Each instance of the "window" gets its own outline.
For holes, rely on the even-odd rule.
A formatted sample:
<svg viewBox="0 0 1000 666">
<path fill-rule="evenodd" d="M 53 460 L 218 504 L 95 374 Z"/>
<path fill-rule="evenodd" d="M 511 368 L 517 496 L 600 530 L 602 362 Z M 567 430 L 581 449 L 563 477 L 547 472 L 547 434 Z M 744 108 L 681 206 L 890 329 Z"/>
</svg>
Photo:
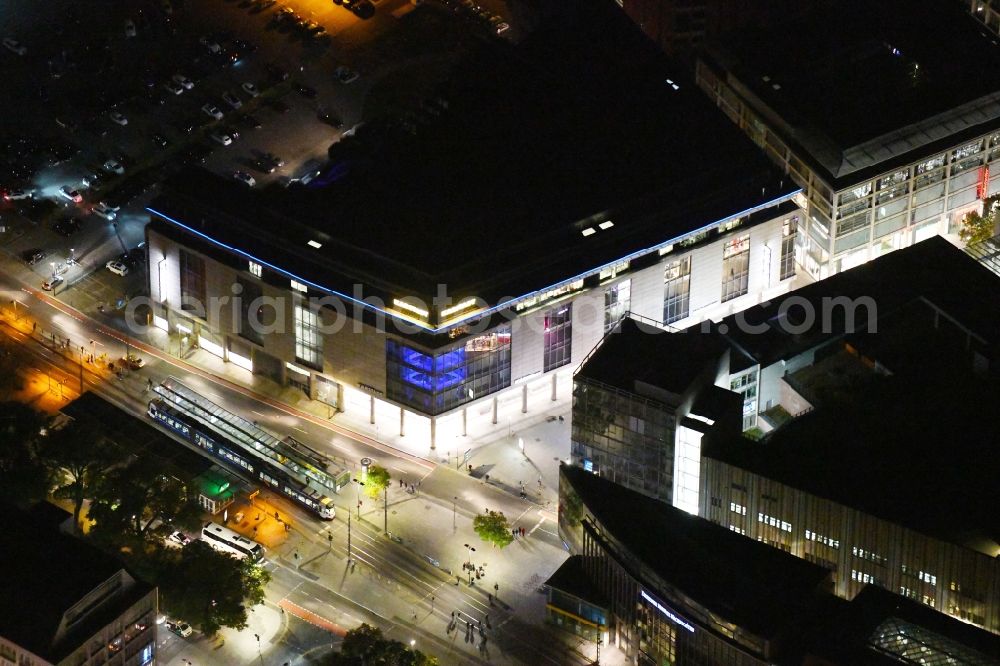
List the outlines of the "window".
<svg viewBox="0 0 1000 666">
<path fill-rule="evenodd" d="M 550 311 L 544 318 L 544 336 L 543 371 L 547 372 L 567 364 L 571 363 L 572 333 L 572 303 L 568 303 L 559 309 Z"/>
<path fill-rule="evenodd" d="M 723 250 L 723 276 L 721 301 L 724 302 L 748 294 L 749 258 L 750 240 L 749 233 L 726 241 Z"/>
<path fill-rule="evenodd" d="M 763 523 L 787 532 L 791 532 L 792 528 L 791 524 L 772 516 L 762 513 L 758 513 L 758 522 Z"/>
<path fill-rule="evenodd" d="M 886 561 L 885 558 L 869 550 L 868 550 L 854 546 L 852 550 L 853 555 L 857 557 L 877 564 L 884 565 Z"/>
<path fill-rule="evenodd" d="M 734 502 L 730 502 L 730 510 L 735 513 L 742 515 L 746 515 L 746 507 Z"/>
<path fill-rule="evenodd" d="M 319 315 L 306 307 L 296 304 L 294 312 L 295 322 L 295 354 L 298 362 L 316 369 L 322 369 L 322 339 L 318 329 L 320 324 Z"/>
<path fill-rule="evenodd" d="M 921 600 L 923 603 L 932 607 L 936 605 L 936 601 L 934 597 L 929 595 L 923 594 Z"/>
<path fill-rule="evenodd" d="M 665 288 L 664 293 L 664 306 L 663 323 L 668 324 L 681 320 L 689 316 L 690 296 L 690 284 L 691 262 L 690 257 L 685 257 L 676 261 L 668 263 L 665 268 L 664 279 Z"/>
<path fill-rule="evenodd" d="M 554 289 L 539 293 L 536 295 L 525 299 L 515 304 L 515 311 L 519 312 L 531 308 L 544 302 L 564 295 L 582 289 L 585 282 L 581 279 Z"/>
<path fill-rule="evenodd" d="M 937 581 L 936 579 L 936 575 L 930 574 L 919 570 L 918 575 L 918 579 L 926 583 L 936 586 Z"/>
<path fill-rule="evenodd" d="M 622 273 L 628 270 L 630 265 L 630 261 L 623 261 L 614 264 L 603 269 L 599 272 L 599 280 L 603 281 L 607 279 L 612 279 L 620 273 Z"/>
<path fill-rule="evenodd" d="M 262 275 L 262 265 L 252 261 L 248 261 L 248 269 L 250 273 L 256 277 L 260 278 Z"/>
<path fill-rule="evenodd" d="M 779 280 L 783 280 L 794 277 L 796 273 L 794 247 L 797 235 L 798 219 L 796 215 L 785 220 L 783 224 L 780 260 L 780 271 Z"/>
<path fill-rule="evenodd" d="M 630 292 L 631 280 L 625 280 L 605 290 L 604 329 L 605 333 L 609 332 L 622 317 L 630 309 Z"/>
<path fill-rule="evenodd" d="M 899 593 L 900 595 L 910 599 L 917 599 L 918 597 L 917 593 L 913 589 L 903 586 L 899 587 Z"/>
<path fill-rule="evenodd" d="M 180 253 L 180 271 L 181 309 L 187 311 L 194 311 L 197 316 L 205 317 L 206 292 L 205 287 L 205 263 L 203 258 L 181 248 Z"/>
<path fill-rule="evenodd" d="M 839 540 L 833 539 L 829 537 L 818 534 L 809 530 L 805 530 L 805 536 L 806 540 L 813 541 L 826 545 L 834 549 L 839 549 L 840 544 Z"/>
<path fill-rule="evenodd" d="M 729 528 L 732 531 L 745 536 L 746 532 L 744 528 L 736 526 L 737 525 L 730 525 Z"/>
<path fill-rule="evenodd" d="M 872 584 L 878 584 L 878 580 L 875 576 L 868 573 L 862 572 L 852 569 L 851 574 L 851 579 L 861 583 Z"/>
<path fill-rule="evenodd" d="M 301 283 L 294 280 L 290 280 L 290 289 L 304 293 L 308 292 L 308 287 L 304 284 Z"/>
</svg>

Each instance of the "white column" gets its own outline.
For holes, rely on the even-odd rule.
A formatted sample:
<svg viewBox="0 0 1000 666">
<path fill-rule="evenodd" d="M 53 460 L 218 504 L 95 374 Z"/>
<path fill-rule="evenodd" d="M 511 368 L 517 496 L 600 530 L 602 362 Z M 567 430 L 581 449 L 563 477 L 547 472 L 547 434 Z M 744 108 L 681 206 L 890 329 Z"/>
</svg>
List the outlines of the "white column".
<svg viewBox="0 0 1000 666">
<path fill-rule="evenodd" d="M 492 400 L 492 424 L 496 425 L 498 422 L 498 398 L 495 396 Z"/>
<path fill-rule="evenodd" d="M 436 416 L 430 416 L 430 448 L 432 451 L 436 449 Z"/>
<path fill-rule="evenodd" d="M 463 407 L 462 412 L 462 437 L 467 436 L 467 408 Z"/>
<path fill-rule="evenodd" d="M 557 373 L 553 372 L 551 376 L 551 400 L 556 402 L 557 398 Z"/>
<path fill-rule="evenodd" d="M 404 421 L 405 412 L 404 408 L 400 407 L 400 437 L 405 437 L 405 419 Z"/>
<path fill-rule="evenodd" d="M 370 395 L 370 424 L 374 425 L 376 423 L 375 412 L 376 404 L 374 395 Z"/>
<path fill-rule="evenodd" d="M 522 385 L 522 413 L 525 414 L 528 412 L 528 388 L 527 383 Z"/>
</svg>

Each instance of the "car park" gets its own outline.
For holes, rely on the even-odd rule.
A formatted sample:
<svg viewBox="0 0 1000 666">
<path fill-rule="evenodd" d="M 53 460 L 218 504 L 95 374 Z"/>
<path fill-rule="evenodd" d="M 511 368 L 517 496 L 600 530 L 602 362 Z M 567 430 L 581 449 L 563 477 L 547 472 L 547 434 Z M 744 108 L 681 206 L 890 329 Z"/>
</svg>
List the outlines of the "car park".
<svg viewBox="0 0 1000 666">
<path fill-rule="evenodd" d="M 123 262 L 119 260 L 111 260 L 106 263 L 106 268 L 111 272 L 119 276 L 126 276 L 129 271 L 128 266 Z"/>
<path fill-rule="evenodd" d="M 76 190 L 69 186 L 62 186 L 59 190 L 59 195 L 75 203 L 80 203 L 83 199 L 81 194 Z"/>
<path fill-rule="evenodd" d="M 114 111 L 109 114 L 110 119 L 115 123 L 119 125 L 124 126 L 128 125 L 128 119 L 120 111 Z"/>
<path fill-rule="evenodd" d="M 245 184 L 250 187 L 254 187 L 256 183 L 255 179 L 250 174 L 246 172 L 241 170 L 236 170 L 233 174 L 234 179 Z"/>
<path fill-rule="evenodd" d="M 169 81 L 164 83 L 162 87 L 167 91 L 174 95 L 179 95 L 183 93 L 185 89 L 182 85 L 175 81 Z"/>
<path fill-rule="evenodd" d="M 217 132 L 213 132 L 210 136 L 212 140 L 224 146 L 228 146 L 232 144 L 232 138 L 228 134 Z"/>
<path fill-rule="evenodd" d="M 227 91 L 222 94 L 223 100 L 230 106 L 234 109 L 240 109 L 242 106 L 242 102 L 232 93 Z"/>
<path fill-rule="evenodd" d="M 203 112 L 216 120 L 221 120 L 223 117 L 223 113 L 214 105 L 210 103 L 206 103 L 202 108 Z"/>
<path fill-rule="evenodd" d="M 27 51 L 26 47 L 15 39 L 7 37 L 3 39 L 3 44 L 6 49 L 20 56 L 26 55 Z"/>
<path fill-rule="evenodd" d="M 182 86 L 184 89 L 189 90 L 193 89 L 195 85 L 193 81 L 185 75 L 181 74 L 176 74 L 171 78 L 174 82 Z"/>
<path fill-rule="evenodd" d="M 100 202 L 92 209 L 92 213 L 109 221 L 114 220 L 117 216 L 117 210 L 104 202 Z"/>
<path fill-rule="evenodd" d="M 47 256 L 45 252 L 36 248 L 23 251 L 21 256 L 27 265 L 33 266 L 41 262 Z"/>
<path fill-rule="evenodd" d="M 121 163 L 114 159 L 107 159 L 102 166 L 105 171 L 119 175 L 126 173 L 124 167 Z"/>
<path fill-rule="evenodd" d="M 243 91 L 249 95 L 253 98 L 259 96 L 260 92 L 256 85 L 252 83 L 248 82 L 244 82 L 241 87 Z"/>
<path fill-rule="evenodd" d="M 42 289 L 46 291 L 52 291 L 65 281 L 64 277 L 60 275 L 56 275 L 50 277 L 42 283 Z"/>
</svg>

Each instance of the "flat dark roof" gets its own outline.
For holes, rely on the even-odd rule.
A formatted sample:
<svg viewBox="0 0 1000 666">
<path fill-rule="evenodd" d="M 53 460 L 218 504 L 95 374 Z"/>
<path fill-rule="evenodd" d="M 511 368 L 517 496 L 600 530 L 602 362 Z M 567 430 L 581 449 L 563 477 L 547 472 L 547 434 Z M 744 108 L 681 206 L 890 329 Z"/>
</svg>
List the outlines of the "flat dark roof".
<svg viewBox="0 0 1000 666">
<path fill-rule="evenodd" d="M 780 120 L 775 127 L 784 138 L 801 147 L 834 187 L 846 186 L 986 132 L 1000 124 L 1000 48 L 995 35 L 968 13 L 960 3 L 929 0 L 833 0 L 816 4 L 789 21 L 733 32 L 712 47 L 714 62 L 731 73 L 764 104 L 765 121 Z"/>
<path fill-rule="evenodd" d="M 0 527 L 4 535 L 4 545 L 0 550 L 0 569 L 4 577 L 4 584 L 0 586 L 0 635 L 47 660 L 57 663 L 94 633 L 152 590 L 152 586 L 137 580 L 115 603 L 85 619 L 62 640 L 55 640 L 65 612 L 93 590 L 123 569 L 123 565 L 114 558 L 80 540 L 60 532 L 53 526 L 13 506 L 0 506 Z"/>
<path fill-rule="evenodd" d="M 539 28 L 521 44 L 483 43 L 459 55 L 437 97 L 447 100 L 448 108 L 420 123 L 416 135 L 376 118 L 330 149 L 333 166 L 309 185 L 251 191 L 240 184 L 195 172 L 176 177 L 152 207 L 219 240 L 325 285 L 361 282 L 394 295 L 433 296 L 440 282 L 456 297 L 477 295 L 491 302 L 524 295 L 784 197 L 798 189 L 696 89 L 680 67 L 667 60 L 615 4 L 606 0 L 561 3 Z M 580 232 L 608 220 L 615 225 L 586 237 Z M 323 244 L 321 250 L 307 247 L 309 239 Z"/>
<path fill-rule="evenodd" d="M 996 348 L 1000 339 L 1000 278 L 939 235 L 894 252 L 725 318 L 714 330 L 723 331 L 727 339 L 765 367 L 827 342 L 848 332 L 866 329 L 869 321 L 867 304 L 874 304 L 872 311 L 879 320 L 917 301 L 927 302 L 951 316 L 985 342 L 986 347 Z M 858 304 L 852 328 L 844 307 L 834 306 L 832 299 L 842 298 Z M 811 327 L 803 327 L 806 302 L 816 317 Z"/>
<path fill-rule="evenodd" d="M 577 467 L 560 465 L 561 483 L 568 482 L 601 527 L 643 564 L 680 593 L 728 621 L 733 622 L 764 638 L 771 638 L 785 632 L 799 620 L 796 614 L 811 607 L 831 578 L 828 570 L 767 545 L 747 538 L 718 525 L 631 490 Z M 667 593 L 650 588 L 650 594 L 663 595 Z M 654 582 L 639 579 L 647 585 Z"/>
<path fill-rule="evenodd" d="M 578 598 L 588 603 L 606 609 L 609 604 L 606 598 L 587 575 L 583 566 L 583 559 L 581 555 L 572 555 L 564 561 L 556 571 L 546 580 L 545 585 Z"/>
<path fill-rule="evenodd" d="M 729 346 L 721 336 L 711 333 L 702 333 L 695 329 L 673 333 L 626 317 L 614 332 L 608 334 L 577 372 L 578 378 L 595 380 L 631 393 L 636 393 L 635 383 L 639 381 L 681 395 L 708 366 L 719 363 Z"/>
</svg>

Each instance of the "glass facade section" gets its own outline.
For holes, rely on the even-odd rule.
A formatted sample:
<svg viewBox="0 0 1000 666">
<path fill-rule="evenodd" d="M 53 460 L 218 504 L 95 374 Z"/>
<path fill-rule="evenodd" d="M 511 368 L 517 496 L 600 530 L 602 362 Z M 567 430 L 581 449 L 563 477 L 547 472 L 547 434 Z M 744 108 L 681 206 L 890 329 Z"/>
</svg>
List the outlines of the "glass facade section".
<svg viewBox="0 0 1000 666">
<path fill-rule="evenodd" d="M 795 251 L 794 251 L 798 227 L 798 217 L 794 216 L 785 220 L 783 224 L 780 260 L 780 274 L 779 279 L 784 280 L 794 277 L 796 273 L 795 258 Z"/>
<path fill-rule="evenodd" d="M 668 502 L 672 501 L 674 469 L 675 418 L 663 405 L 594 381 L 578 379 L 574 387 L 574 396 L 571 445 L 573 464 L 649 496 Z"/>
<path fill-rule="evenodd" d="M 691 263 L 690 257 L 685 257 L 674 262 L 668 263 L 665 268 L 664 279 L 664 299 L 663 324 L 669 324 L 680 320 L 689 316 Z"/>
<path fill-rule="evenodd" d="M 625 280 L 605 290 L 604 309 L 604 333 L 609 332 L 622 317 L 625 313 L 629 311 L 630 305 L 631 280 Z"/>
<path fill-rule="evenodd" d="M 571 363 L 572 341 L 572 303 L 568 303 L 560 308 L 552 310 L 544 316 L 544 333 L 543 370 L 546 372 Z"/>
<path fill-rule="evenodd" d="M 203 258 L 186 250 L 180 248 L 180 274 L 181 310 L 192 311 L 198 316 L 204 317 L 206 304 L 205 263 Z"/>
<path fill-rule="evenodd" d="M 319 314 L 297 303 L 294 312 L 295 336 L 295 355 L 298 362 L 318 370 L 322 370 L 322 338 L 319 331 L 320 323 Z"/>
<path fill-rule="evenodd" d="M 390 338 L 386 344 L 387 379 L 388 398 L 412 407 L 426 414 L 439 414 L 477 398 L 510 386 L 510 351 L 511 329 L 505 326 L 437 352 L 421 350 Z"/>
<path fill-rule="evenodd" d="M 750 241 L 748 233 L 728 240 L 723 249 L 723 277 L 721 301 L 724 302 L 748 294 L 749 260 Z"/>
<path fill-rule="evenodd" d="M 261 331 L 261 326 L 264 322 L 263 317 L 264 313 L 261 305 L 262 289 L 257 282 L 238 277 L 237 282 L 242 287 L 239 298 L 240 321 L 238 334 L 242 337 L 259 345 L 263 345 L 263 337 Z"/>
</svg>

